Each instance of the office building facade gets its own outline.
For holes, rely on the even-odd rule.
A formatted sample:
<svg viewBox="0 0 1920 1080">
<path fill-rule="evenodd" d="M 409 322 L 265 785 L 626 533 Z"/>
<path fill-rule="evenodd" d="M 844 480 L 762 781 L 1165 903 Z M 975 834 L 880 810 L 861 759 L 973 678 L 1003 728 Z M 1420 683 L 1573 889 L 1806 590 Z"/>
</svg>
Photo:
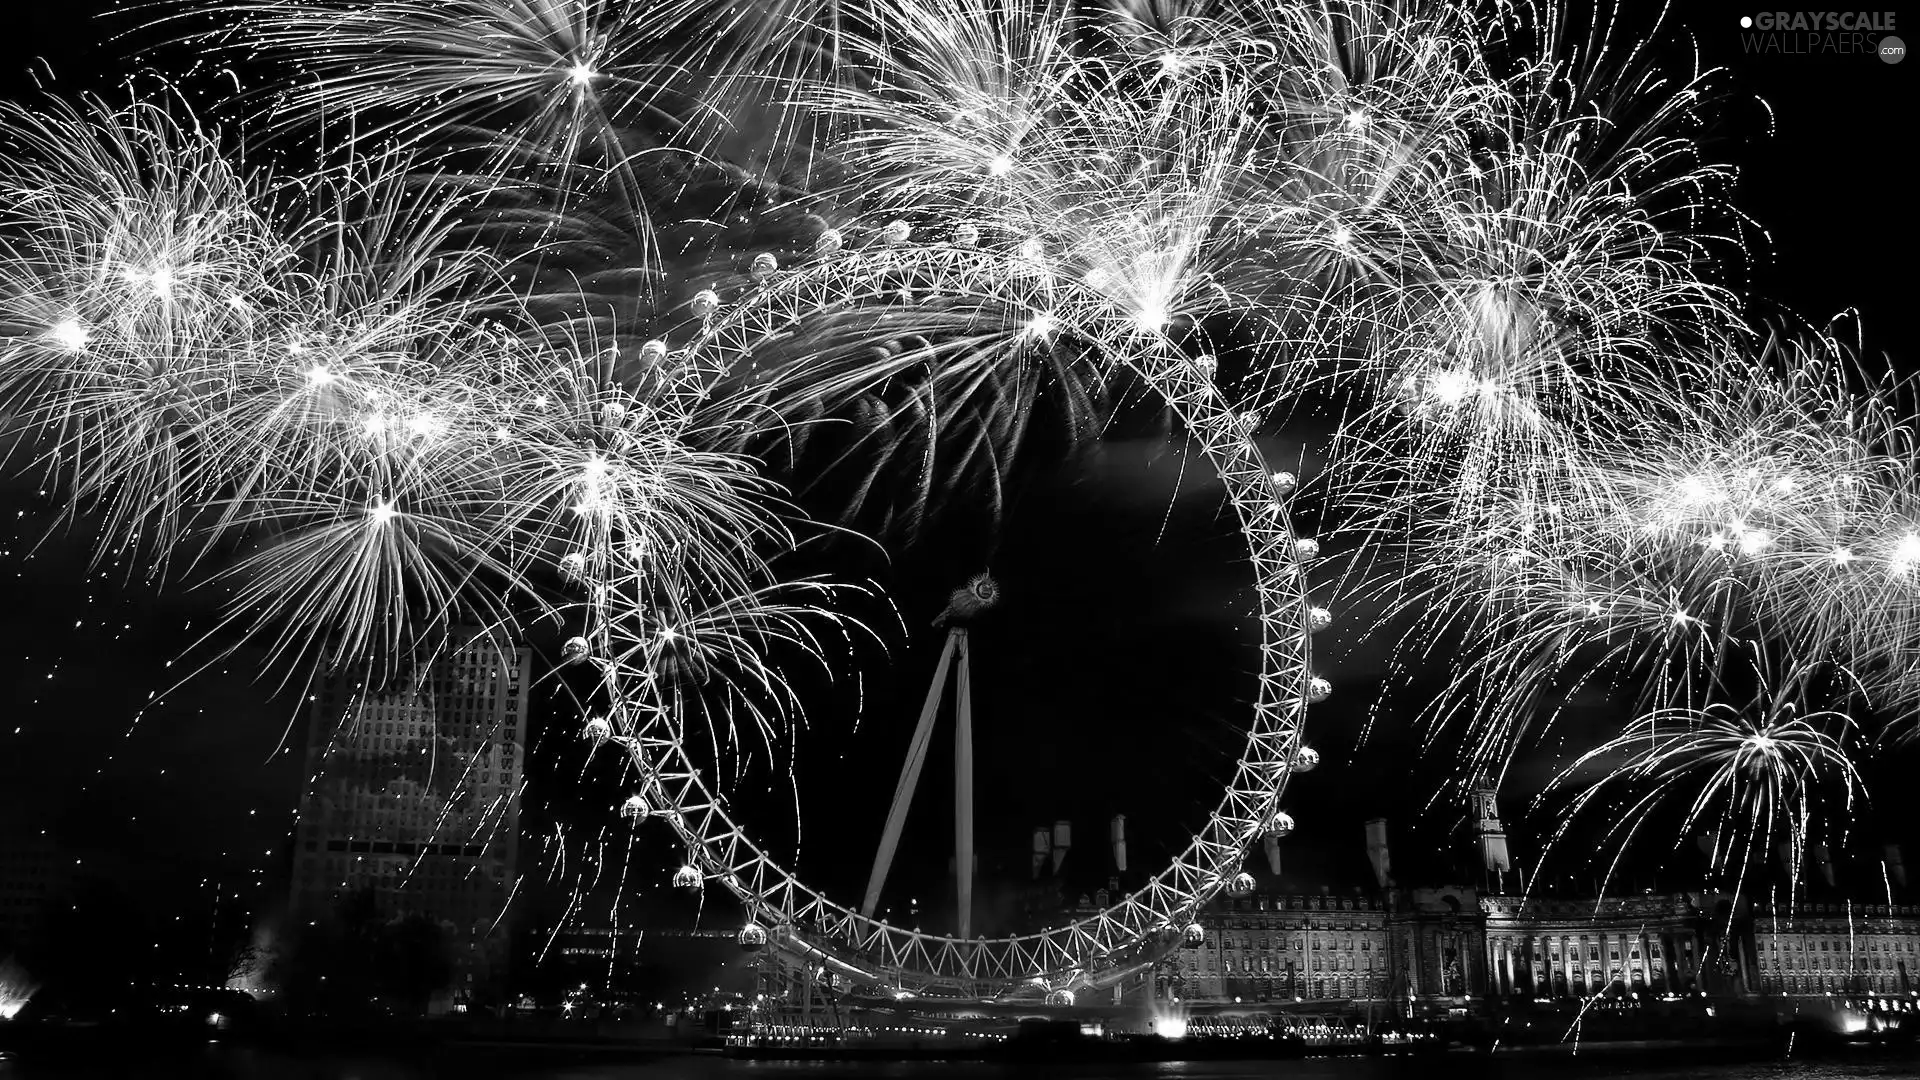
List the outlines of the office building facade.
<svg viewBox="0 0 1920 1080">
<path fill-rule="evenodd" d="M 397 690 L 379 691 L 348 675 L 325 680 L 312 699 L 308 783 L 296 828 L 292 911 L 298 921 L 325 918 L 352 893 L 369 892 L 382 917 L 424 916 L 441 926 L 455 976 L 443 1001 L 456 1004 L 486 989 L 498 990 L 511 952 L 505 914 L 518 869 L 521 780 L 525 764 L 530 657 L 525 648 L 505 645 L 482 633 L 469 630 L 455 636 Z"/>
</svg>

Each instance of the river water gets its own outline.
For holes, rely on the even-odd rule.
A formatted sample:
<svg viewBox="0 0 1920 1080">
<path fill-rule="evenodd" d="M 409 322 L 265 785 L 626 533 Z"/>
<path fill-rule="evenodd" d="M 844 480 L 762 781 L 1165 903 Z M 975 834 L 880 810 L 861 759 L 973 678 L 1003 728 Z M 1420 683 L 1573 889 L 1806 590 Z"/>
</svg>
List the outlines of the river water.
<svg viewBox="0 0 1920 1080">
<path fill-rule="evenodd" d="M 0 1057 L 0 1080 L 104 1080 L 128 1077 L 172 1077 L 217 1080 L 703 1080 L 984 1080 L 1009 1076 L 1026 1080 L 1250 1080 L 1282 1076 L 1288 1080 L 1433 1080 L 1437 1077 L 1474 1077 L 1489 1080 L 1618 1080 L 1860 1080 L 1920 1076 L 1920 1060 L 1861 1055 L 1821 1059 L 1709 1065 L 1663 1063 L 1657 1053 L 1628 1056 L 1594 1054 L 1563 1058 L 1451 1054 L 1442 1057 L 1088 1065 L 1011 1066 L 976 1063 L 788 1063 L 732 1061 L 710 1056 L 674 1056 L 634 1062 L 570 1059 L 564 1054 L 476 1053 L 472 1051 L 411 1057 L 405 1055 L 296 1057 L 258 1049 L 211 1044 L 203 1050 L 142 1059 L 136 1047 L 123 1047 L 111 1060 L 95 1057 L 89 1062 L 27 1061 Z"/>
</svg>

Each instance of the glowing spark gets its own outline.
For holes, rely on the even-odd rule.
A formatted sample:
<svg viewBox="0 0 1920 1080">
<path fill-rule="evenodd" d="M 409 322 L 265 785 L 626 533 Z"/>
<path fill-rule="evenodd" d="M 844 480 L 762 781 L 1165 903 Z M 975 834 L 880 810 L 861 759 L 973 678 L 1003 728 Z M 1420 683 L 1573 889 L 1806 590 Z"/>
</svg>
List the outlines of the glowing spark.
<svg viewBox="0 0 1920 1080">
<path fill-rule="evenodd" d="M 1889 558 L 1889 564 L 1893 574 L 1897 576 L 1909 576 L 1920 563 L 1920 533 L 1909 531 L 1897 542 Z"/>
<path fill-rule="evenodd" d="M 89 331 L 75 319 L 66 319 L 57 323 L 48 330 L 47 337 L 56 345 L 70 352 L 79 352 L 85 349 L 90 337 Z"/>
<path fill-rule="evenodd" d="M 1476 382 L 1469 373 L 1458 371 L 1444 371 L 1434 374 L 1429 381 L 1429 393 L 1444 405 L 1456 405 L 1463 401 L 1473 393 Z"/>
<path fill-rule="evenodd" d="M 1692 505 L 1713 501 L 1716 497 L 1715 491 L 1704 478 L 1697 476 L 1687 476 L 1677 486 L 1677 493 L 1683 502 Z"/>
<path fill-rule="evenodd" d="M 1164 304 L 1154 301 L 1146 301 L 1141 303 L 1134 317 L 1135 325 L 1143 332 L 1156 333 L 1162 330 L 1171 320 Z"/>
</svg>

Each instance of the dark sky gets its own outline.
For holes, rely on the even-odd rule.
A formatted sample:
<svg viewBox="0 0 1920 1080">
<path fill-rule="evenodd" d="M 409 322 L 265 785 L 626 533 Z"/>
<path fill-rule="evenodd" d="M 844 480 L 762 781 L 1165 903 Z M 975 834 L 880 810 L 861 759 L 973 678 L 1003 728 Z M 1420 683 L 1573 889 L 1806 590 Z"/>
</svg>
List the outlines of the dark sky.
<svg viewBox="0 0 1920 1080">
<path fill-rule="evenodd" d="M 1772 241 L 1758 251 L 1754 291 L 1817 323 L 1851 308 L 1859 311 L 1871 352 L 1891 354 L 1903 371 L 1912 371 L 1915 359 L 1909 307 L 1914 281 L 1910 261 L 1901 257 L 1899 236 L 1911 230 L 1915 206 L 1911 162 L 1920 92 L 1920 70 L 1911 61 L 1892 65 L 1867 56 L 1749 52 L 1744 46 L 1738 18 L 1751 13 L 1744 4 L 1678 4 L 1674 19 L 1691 33 L 1705 66 L 1727 69 L 1740 96 L 1727 104 L 1723 130 L 1705 132 L 1709 152 L 1739 167 L 1738 204 L 1766 230 Z M 1908 39 L 1920 36 L 1920 14 L 1904 13 L 1898 24 Z"/>
<path fill-rule="evenodd" d="M 1221 543 L 1211 491 L 1180 447 L 1145 437 L 1109 445 L 1058 470 L 1037 470 L 993 552 L 933 541 L 905 554 L 889 569 L 911 637 L 893 677 L 876 679 L 857 740 L 847 714 L 825 719 L 800 744 L 804 769 L 828 779 L 802 793 L 828 831 L 808 838 L 809 850 L 870 851 L 905 736 L 940 638 L 927 627 L 945 591 L 990 559 L 1008 586 L 1007 612 L 979 632 L 981 752 L 1001 758 L 1005 771 L 988 778 L 982 843 L 1021 848 L 1029 824 L 1073 816 L 1082 846 L 1100 847 L 1108 814 L 1128 812 L 1143 852 L 1205 814 L 1207 784 L 1230 758 L 1237 681 L 1245 677 L 1246 581 Z M 15 825 L 56 828 L 72 846 L 135 850 L 246 875 L 271 868 L 280 855 L 302 769 L 278 744 L 296 703 L 251 684 L 245 657 L 196 679 L 154 708 L 146 695 L 173 684 L 181 644 L 207 622 L 206 600 L 120 587 L 126 568 L 91 566 L 83 539 L 59 535 L 36 545 L 56 520 L 29 482 L 9 481 L 0 533 L 8 601 L 0 618 L 0 679 L 7 706 L 0 727 L 0 815 Z M 1706 65 L 1731 67 L 1734 94 L 1767 100 L 1772 112 L 1738 99 L 1701 135 L 1709 154 L 1741 167 L 1740 203 L 1772 236 L 1756 257 L 1754 291 L 1816 321 L 1849 307 L 1860 310 L 1870 346 L 1910 360 L 1910 157 L 1920 61 L 1891 66 L 1863 56 L 1746 55 L 1737 15 L 1691 5 L 1674 18 L 1694 34 Z M 1374 812 L 1404 813 L 1409 747 L 1392 731 L 1358 756 L 1352 749 L 1378 664 L 1365 650 L 1341 660 L 1337 630 L 1326 669 L 1342 684 L 1336 703 L 1315 712 L 1313 741 L 1329 749 L 1328 766 L 1301 784 L 1301 818 L 1335 822 L 1331 842 L 1358 844 L 1359 818 Z M 102 3 L 19 4 L 0 49 L 0 87 L 17 94 L 36 82 L 69 92 L 112 83 L 129 46 L 89 17 Z M 944 819 L 923 814 L 914 825 L 926 851 L 945 853 Z M 1272 449 L 1288 461 L 1316 452 L 1311 440 Z M 573 803 L 615 802 L 615 786 L 570 799 Z M 945 799 L 937 758 L 925 781 L 933 798 Z M 1647 22 L 1650 6 L 1631 5 L 1625 18 Z M 835 763 L 843 751 L 862 764 L 856 771 Z M 556 745 L 548 759 L 573 759 Z"/>
</svg>

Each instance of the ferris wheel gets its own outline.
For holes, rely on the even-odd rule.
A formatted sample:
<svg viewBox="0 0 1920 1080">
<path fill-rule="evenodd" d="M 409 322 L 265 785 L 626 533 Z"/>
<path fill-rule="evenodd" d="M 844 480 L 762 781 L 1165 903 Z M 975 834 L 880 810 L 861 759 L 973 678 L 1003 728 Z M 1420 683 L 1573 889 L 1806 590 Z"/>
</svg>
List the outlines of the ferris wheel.
<svg viewBox="0 0 1920 1080">
<path fill-rule="evenodd" d="M 1319 757 L 1301 741 L 1306 708 L 1332 691 L 1312 670 L 1309 638 L 1332 618 L 1308 602 L 1304 569 L 1318 553 L 1316 541 L 1294 535 L 1287 506 L 1295 478 L 1269 469 L 1253 437 L 1259 417 L 1234 411 L 1214 384 L 1212 361 L 1188 356 L 1157 326 L 1145 326 L 1123 303 L 1057 268 L 1035 246 L 983 247 L 978 230 L 963 224 L 948 243 L 912 244 L 903 222 L 879 230 L 877 243 L 854 250 L 830 229 L 808 259 L 782 270 L 771 253 L 755 257 L 749 282 L 729 302 L 711 288 L 693 298 L 697 329 L 683 343 L 649 342 L 656 359 L 671 355 L 684 378 L 703 385 L 751 379 L 757 353 L 812 318 L 847 310 L 906 312 L 912 305 L 959 303 L 984 333 L 1072 336 L 1092 345 L 1093 361 L 1136 372 L 1185 424 L 1222 481 L 1246 541 L 1259 605 L 1259 688 L 1244 748 L 1214 811 L 1172 863 L 1103 911 L 1042 932 L 1005 937 L 950 936 L 894 926 L 872 914 L 897 829 L 888 827 L 865 904 L 857 907 L 831 900 L 774 860 L 728 810 L 724 795 L 708 782 L 667 706 L 653 699 L 660 682 L 642 677 L 628 691 L 632 727 L 620 738 L 640 769 L 641 786 L 624 807 L 629 817 L 663 819 L 689 852 L 674 883 L 693 888 L 715 883 L 737 896 L 747 916 L 737 938 L 744 949 L 774 948 L 785 957 L 878 993 L 993 998 L 1039 990 L 1055 1003 L 1070 1003 L 1077 991 L 1108 987 L 1177 946 L 1202 938 L 1201 912 L 1217 894 L 1250 892 L 1254 879 L 1242 869 L 1248 850 L 1287 834 L 1294 822 L 1279 804 L 1290 775 L 1313 768 Z M 971 813 L 961 813 L 959 845 L 970 846 Z M 971 875 L 960 872 L 962 913 Z M 736 409 L 743 396 L 736 388 L 725 397 Z"/>
</svg>

